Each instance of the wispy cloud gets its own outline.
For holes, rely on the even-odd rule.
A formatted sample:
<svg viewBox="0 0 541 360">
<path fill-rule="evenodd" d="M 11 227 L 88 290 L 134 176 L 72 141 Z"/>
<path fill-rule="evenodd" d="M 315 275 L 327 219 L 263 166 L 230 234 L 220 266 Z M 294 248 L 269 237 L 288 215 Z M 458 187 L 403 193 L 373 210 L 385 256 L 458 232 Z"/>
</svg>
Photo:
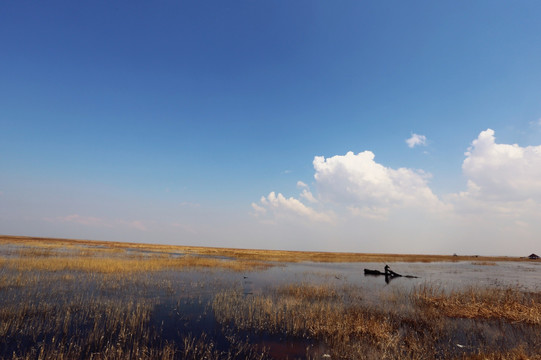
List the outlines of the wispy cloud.
<svg viewBox="0 0 541 360">
<path fill-rule="evenodd" d="M 528 123 L 532 126 L 540 126 L 541 128 L 541 118 L 540 119 L 533 121 L 531 121 Z"/>
<path fill-rule="evenodd" d="M 314 196 L 311 191 L 305 188 L 300 195 L 300 197 L 306 200 L 311 203 L 317 203 L 318 201 Z"/>
<path fill-rule="evenodd" d="M 409 148 L 413 148 L 416 146 L 426 146 L 427 140 L 426 136 L 413 133 L 411 137 L 405 140 Z"/>
<path fill-rule="evenodd" d="M 333 215 L 329 212 L 320 212 L 308 206 L 307 206 L 297 199 L 292 197 L 288 198 L 285 197 L 280 193 L 271 192 L 267 197 L 261 197 L 259 204 L 255 203 L 252 203 L 252 208 L 256 211 L 255 215 L 263 215 L 270 211 L 275 217 L 280 217 L 284 219 L 291 220 L 293 216 L 315 222 L 322 222 L 333 223 Z"/>
</svg>

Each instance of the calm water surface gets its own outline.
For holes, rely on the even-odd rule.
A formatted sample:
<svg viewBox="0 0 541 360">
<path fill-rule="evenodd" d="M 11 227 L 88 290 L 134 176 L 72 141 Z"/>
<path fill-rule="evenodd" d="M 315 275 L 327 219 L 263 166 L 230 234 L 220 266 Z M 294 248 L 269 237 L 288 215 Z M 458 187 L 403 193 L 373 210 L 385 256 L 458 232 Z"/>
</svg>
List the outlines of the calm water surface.
<svg viewBox="0 0 541 360">
<path fill-rule="evenodd" d="M 491 287 L 506 288 L 511 287 L 526 291 L 541 292 L 541 262 L 537 261 L 527 262 L 504 262 L 490 263 L 462 261 L 458 262 L 410 263 L 390 263 L 391 269 L 400 274 L 417 276 L 419 278 L 395 278 L 386 284 L 384 276 L 364 276 L 364 268 L 384 271 L 384 263 L 317 263 L 313 262 L 289 263 L 263 271 L 246 274 L 243 283 L 243 290 L 248 293 L 270 287 L 296 283 L 308 283 L 359 286 L 366 295 L 379 294 L 387 292 L 409 291 L 418 286 L 425 285 L 436 287 L 445 290 L 459 290 L 471 287 Z"/>
</svg>

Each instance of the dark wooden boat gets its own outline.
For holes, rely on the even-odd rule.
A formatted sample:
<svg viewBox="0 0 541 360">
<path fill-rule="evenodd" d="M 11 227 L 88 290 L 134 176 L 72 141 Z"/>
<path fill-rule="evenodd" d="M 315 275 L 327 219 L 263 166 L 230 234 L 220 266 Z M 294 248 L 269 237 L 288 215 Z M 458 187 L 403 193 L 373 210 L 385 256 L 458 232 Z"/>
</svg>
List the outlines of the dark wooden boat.
<svg viewBox="0 0 541 360">
<path fill-rule="evenodd" d="M 385 275 L 385 273 L 378 270 L 376 270 L 364 269 L 364 274 L 367 275 Z"/>
<path fill-rule="evenodd" d="M 406 275 L 404 276 L 393 271 L 389 269 L 385 269 L 389 272 L 385 273 L 378 270 L 364 269 L 364 274 L 367 275 L 382 275 L 386 277 L 386 279 L 392 279 L 398 277 L 415 278 L 419 278 L 416 276 L 410 275 Z"/>
</svg>

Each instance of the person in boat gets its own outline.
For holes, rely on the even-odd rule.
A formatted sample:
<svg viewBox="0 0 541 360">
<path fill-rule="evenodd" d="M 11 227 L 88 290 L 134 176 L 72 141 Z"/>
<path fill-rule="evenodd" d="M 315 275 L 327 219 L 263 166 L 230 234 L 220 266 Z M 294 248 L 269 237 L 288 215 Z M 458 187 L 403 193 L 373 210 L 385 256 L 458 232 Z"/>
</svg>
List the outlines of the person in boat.
<svg viewBox="0 0 541 360">
<path fill-rule="evenodd" d="M 394 277 L 398 277 L 402 275 L 398 274 L 391 270 L 389 266 L 387 265 L 386 264 L 384 268 L 385 272 L 385 276 L 388 277 L 386 276 Z"/>
</svg>

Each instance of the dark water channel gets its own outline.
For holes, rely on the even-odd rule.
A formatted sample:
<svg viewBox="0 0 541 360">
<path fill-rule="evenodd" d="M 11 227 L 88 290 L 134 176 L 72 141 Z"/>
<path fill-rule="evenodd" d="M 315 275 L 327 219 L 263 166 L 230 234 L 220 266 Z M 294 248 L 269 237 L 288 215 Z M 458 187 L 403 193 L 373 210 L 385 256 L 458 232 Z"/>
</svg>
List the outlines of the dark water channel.
<svg viewBox="0 0 541 360">
<path fill-rule="evenodd" d="M 213 345 L 218 351 L 226 352 L 230 348 L 233 336 L 236 341 L 248 343 L 260 351 L 264 351 L 273 359 L 293 359 L 320 358 L 327 350 L 326 346 L 314 340 L 289 336 L 284 336 L 262 331 L 249 331 L 235 328 L 234 324 L 221 324 L 216 319 L 212 307 L 212 301 L 218 292 L 227 290 L 236 289 L 246 297 L 264 293 L 272 284 L 259 280 L 261 275 L 269 270 L 261 272 L 254 272 L 244 273 L 213 271 L 202 271 L 164 272 L 158 276 L 172 280 L 173 288 L 169 290 L 169 294 L 164 296 L 163 291 L 153 293 L 160 298 L 160 302 L 154 307 L 151 319 L 151 326 L 161 334 L 161 340 L 178 343 L 181 338 L 188 334 L 196 338 L 205 336 L 213 341 Z"/>
</svg>

